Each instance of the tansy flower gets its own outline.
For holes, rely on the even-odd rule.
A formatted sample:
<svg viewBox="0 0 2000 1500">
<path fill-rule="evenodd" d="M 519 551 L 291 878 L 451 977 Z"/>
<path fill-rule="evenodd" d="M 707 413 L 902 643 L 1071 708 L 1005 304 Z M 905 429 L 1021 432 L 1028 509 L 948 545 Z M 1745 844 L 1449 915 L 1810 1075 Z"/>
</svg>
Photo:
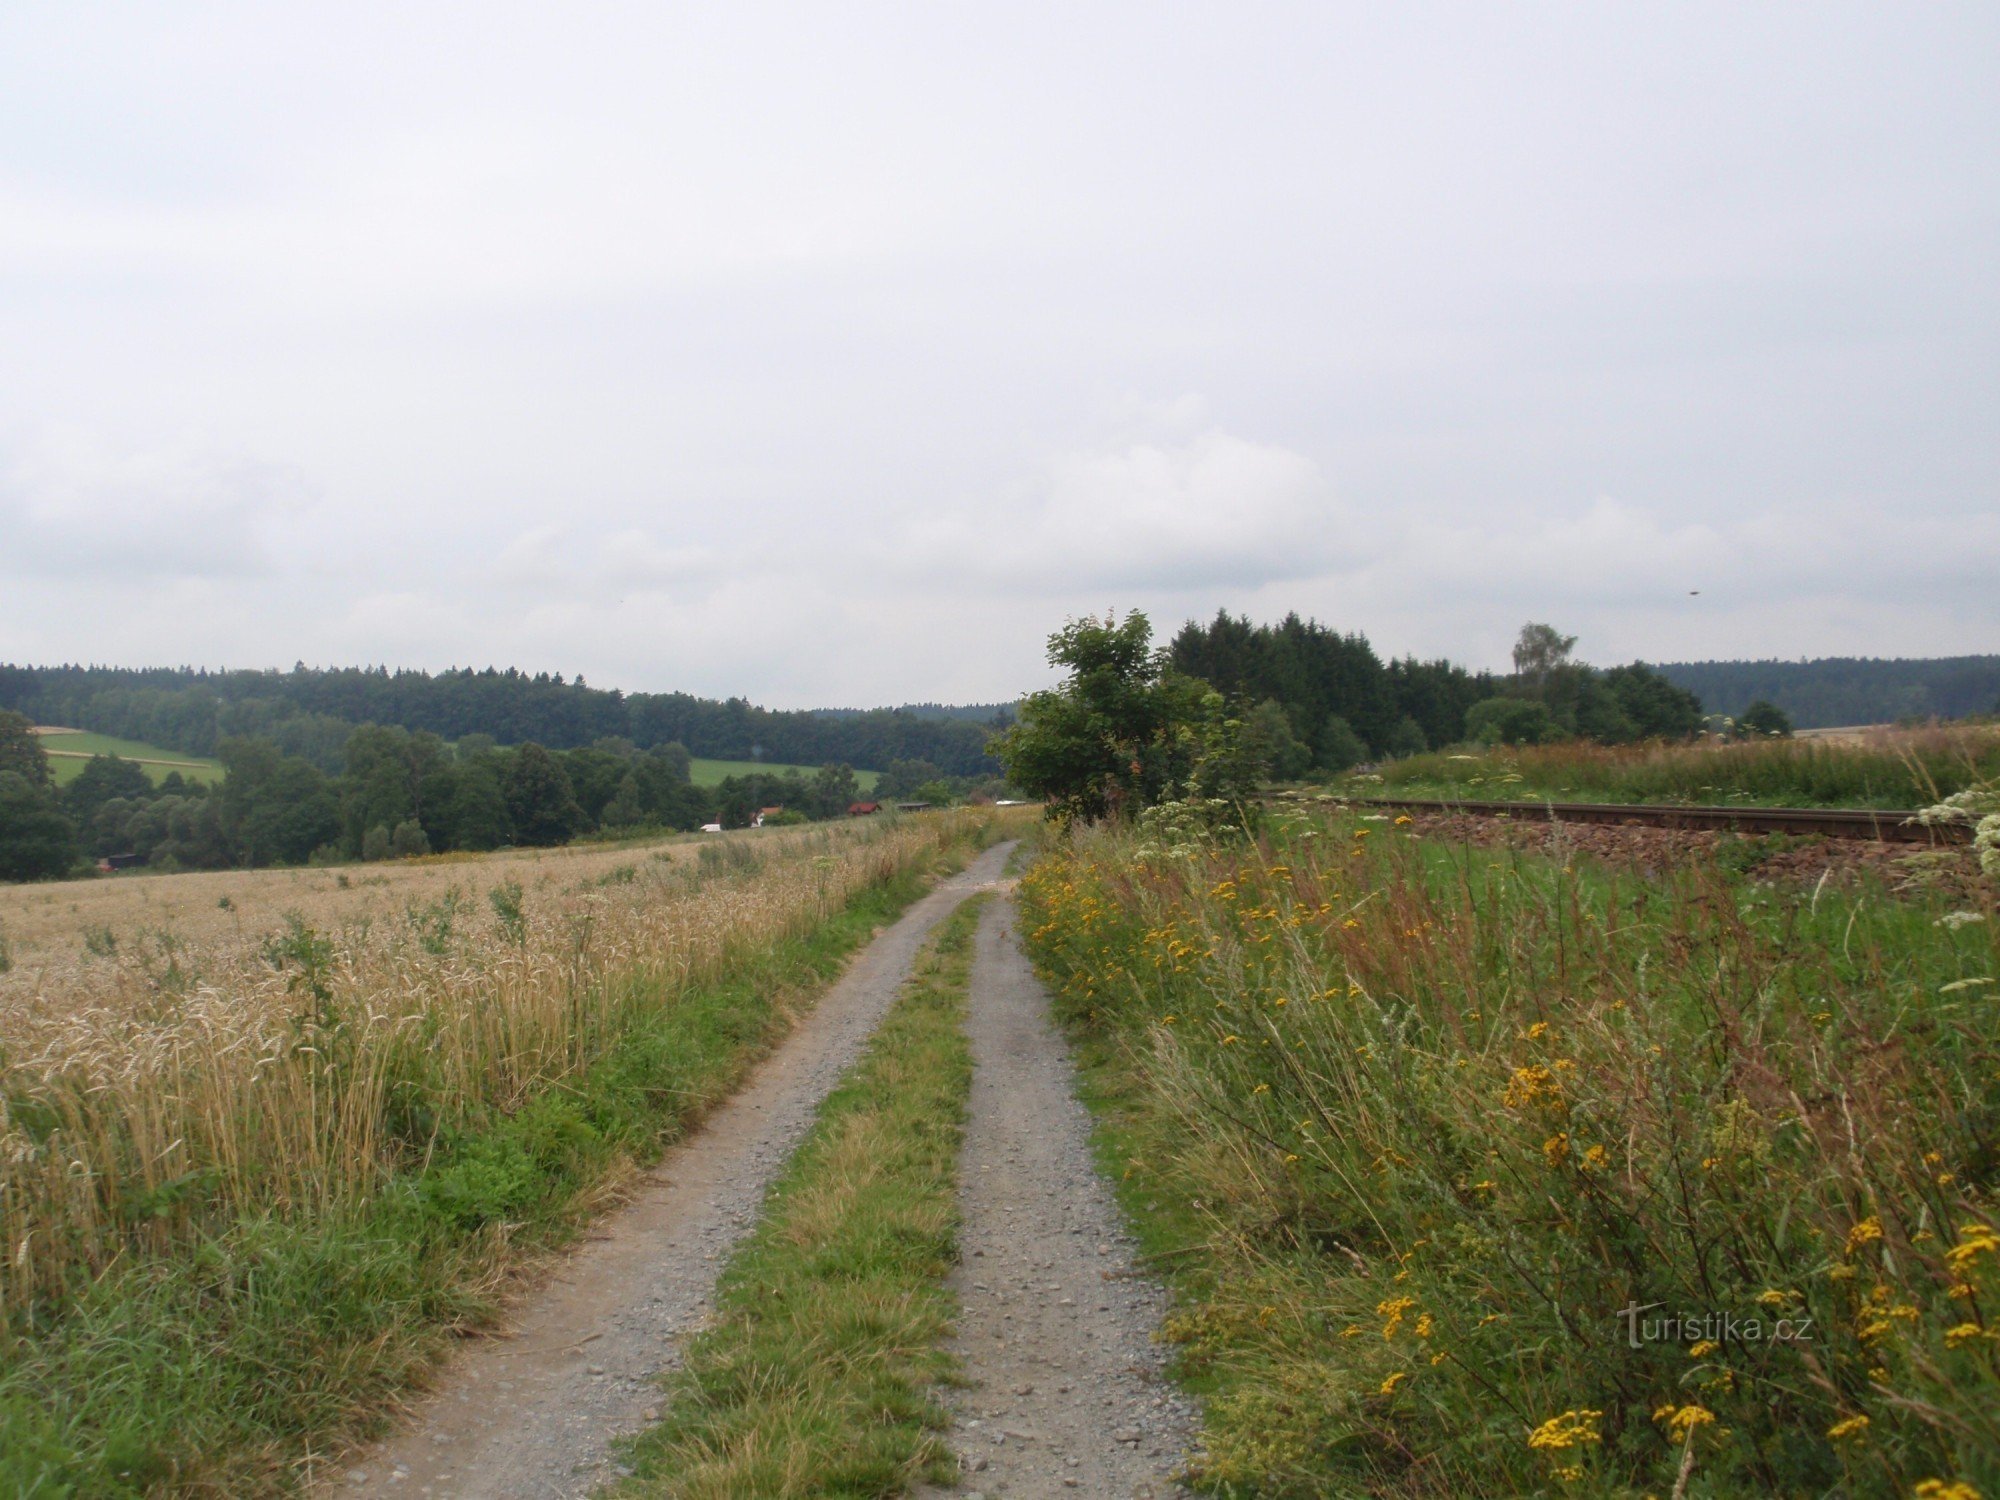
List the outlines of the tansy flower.
<svg viewBox="0 0 2000 1500">
<path fill-rule="evenodd" d="M 1983 1500 L 1980 1492 L 1971 1485 L 1962 1481 L 1950 1481 L 1934 1478 L 1919 1481 L 1912 1492 L 1916 1500 Z"/>
<path fill-rule="evenodd" d="M 1653 1415 L 1655 1421 L 1664 1425 L 1670 1442 L 1679 1443 L 1686 1441 L 1696 1428 L 1714 1423 L 1716 1419 L 1711 1411 L 1697 1405 L 1676 1406 L 1670 1401 L 1656 1409 Z"/>
<path fill-rule="evenodd" d="M 1882 1240 L 1883 1230 L 1879 1217 L 1871 1215 L 1854 1225 L 1847 1235 L 1845 1248 L 1847 1254 L 1853 1255 L 1860 1247 Z"/>
<path fill-rule="evenodd" d="M 1407 1378 L 1407 1372 L 1396 1372 L 1387 1377 L 1381 1384 L 1379 1390 L 1382 1395 L 1392 1395 L 1398 1383 Z"/>
<path fill-rule="evenodd" d="M 1864 1434 L 1870 1425 L 1870 1419 L 1865 1415 L 1856 1415 L 1836 1423 L 1827 1430 L 1827 1437 L 1838 1441 Z"/>
<path fill-rule="evenodd" d="M 1526 1439 L 1532 1449 L 1559 1452 L 1602 1441 L 1596 1425 L 1603 1413 L 1598 1410 L 1570 1410 L 1544 1421 Z"/>
</svg>

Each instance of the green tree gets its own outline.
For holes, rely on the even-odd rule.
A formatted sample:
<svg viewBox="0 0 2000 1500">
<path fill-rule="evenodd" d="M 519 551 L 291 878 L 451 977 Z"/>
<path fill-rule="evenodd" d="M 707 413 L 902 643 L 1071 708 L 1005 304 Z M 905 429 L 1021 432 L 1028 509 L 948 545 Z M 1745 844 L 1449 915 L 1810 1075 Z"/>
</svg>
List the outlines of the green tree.
<svg viewBox="0 0 2000 1500">
<path fill-rule="evenodd" d="M 412 818 L 398 824 L 390 835 L 390 852 L 393 857 L 406 858 L 428 854 L 432 851 L 428 838 L 421 824 Z"/>
<path fill-rule="evenodd" d="M 74 825 L 62 814 L 50 790 L 12 769 L 0 771 L 0 880 L 19 881 L 54 878 L 67 874 L 77 861 L 79 850 Z"/>
<path fill-rule="evenodd" d="M 531 741 L 514 753 L 504 781 L 507 809 L 518 842 L 534 846 L 565 844 L 585 823 L 585 814 L 577 802 L 567 773 L 545 747 Z"/>
<path fill-rule="evenodd" d="M 33 733 L 33 721 L 23 714 L 9 710 L 0 710 L 0 773 L 15 773 L 32 786 L 44 789 L 53 788 L 54 782 L 47 754 L 38 736 Z"/>
<path fill-rule="evenodd" d="M 1531 694 L 1539 695 L 1545 691 L 1552 675 L 1567 664 L 1577 638 L 1563 635 L 1553 627 L 1543 623 L 1531 622 L 1523 626 L 1512 653 L 1515 672 L 1523 688 Z"/>
<path fill-rule="evenodd" d="M 811 781 L 806 810 L 811 818 L 830 819 L 845 815 L 846 809 L 860 797 L 858 782 L 851 767 L 844 765 L 826 765 L 816 772 Z"/>
<path fill-rule="evenodd" d="M 1545 705 L 1537 701 L 1507 697 L 1494 697 L 1475 704 L 1467 713 L 1467 737 L 1478 743 L 1516 745 L 1540 743 L 1556 736 L 1560 731 Z"/>
<path fill-rule="evenodd" d="M 500 767 L 500 756 L 484 755 L 459 768 L 443 795 L 438 838 L 433 839 L 434 847 L 478 852 L 495 849 L 513 843 L 515 835 Z"/>
<path fill-rule="evenodd" d="M 1368 759 L 1367 747 L 1343 717 L 1339 715 L 1330 715 L 1323 726 L 1319 738 L 1317 764 L 1326 771 L 1338 773 L 1351 769 Z"/>
<path fill-rule="evenodd" d="M 1246 748 L 1262 768 L 1262 774 L 1269 779 L 1282 782 L 1295 781 L 1305 773 L 1313 761 L 1313 750 L 1299 738 L 1283 705 L 1274 698 L 1265 698 L 1243 721 L 1242 732 Z"/>
<path fill-rule="evenodd" d="M 1768 700 L 1760 699 L 1748 705 L 1736 718 L 1736 729 L 1741 735 L 1790 738 L 1793 733 L 1792 719 L 1784 710 Z"/>
<path fill-rule="evenodd" d="M 991 743 L 1012 784 L 1045 802 L 1049 817 L 1063 822 L 1125 816 L 1188 789 L 1204 753 L 1219 757 L 1230 745 L 1220 697 L 1201 682 L 1170 670 L 1165 654 L 1152 649 L 1150 621 L 1135 610 L 1121 622 L 1114 617 L 1074 619 L 1049 639 L 1049 661 L 1069 673 L 1061 686 L 1027 696 L 1018 722 Z"/>
<path fill-rule="evenodd" d="M 1425 753 L 1430 747 L 1422 725 L 1413 717 L 1405 716 L 1396 725 L 1384 747 L 1386 755 L 1392 758 L 1401 758 Z"/>
<path fill-rule="evenodd" d="M 99 809 L 108 803 L 120 799 L 136 802 L 152 800 L 155 790 L 143 767 L 134 762 L 111 756 L 93 755 L 75 779 L 62 789 L 60 798 L 64 812 L 80 827 L 90 827 Z"/>
</svg>

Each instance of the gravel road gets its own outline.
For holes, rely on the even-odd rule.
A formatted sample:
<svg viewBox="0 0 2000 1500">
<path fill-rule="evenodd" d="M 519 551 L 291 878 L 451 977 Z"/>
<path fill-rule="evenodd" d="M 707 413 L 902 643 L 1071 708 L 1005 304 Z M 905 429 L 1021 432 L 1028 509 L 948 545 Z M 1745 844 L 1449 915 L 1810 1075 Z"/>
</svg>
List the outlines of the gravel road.
<svg viewBox="0 0 2000 1500">
<path fill-rule="evenodd" d="M 1074 1093 L 1074 1068 L 1048 1014 L 1048 996 L 1018 944 L 1014 903 L 1007 898 L 990 905 L 979 928 L 971 986 L 969 1030 L 975 1066 L 962 1168 L 961 1266 L 953 1278 L 962 1309 L 955 1346 L 971 1385 L 953 1396 L 962 1481 L 956 1500 L 979 1494 L 1027 1500 L 1066 1496 L 1163 1498 L 1186 1493 L 1171 1478 L 1184 1461 L 1195 1423 L 1193 1408 L 1162 1379 L 1162 1358 L 1150 1338 L 1164 1310 L 1164 1293 L 1136 1272 L 1120 1213 L 1091 1156 L 1089 1115 Z"/>
<path fill-rule="evenodd" d="M 322 1475 L 319 1495 L 451 1496 L 474 1500 L 549 1500 L 586 1495 L 616 1472 L 609 1447 L 614 1436 L 643 1427 L 662 1399 L 654 1377 L 678 1359 L 678 1340 L 706 1317 L 720 1265 L 759 1216 L 767 1188 L 804 1135 L 825 1095 L 858 1056 L 897 993 L 925 936 L 969 894 L 996 886 L 1012 845 L 1000 845 L 939 886 L 869 945 L 739 1091 L 648 1173 L 634 1199 L 604 1220 L 586 1244 L 519 1306 L 505 1335 L 468 1341 L 443 1368 L 435 1387 L 389 1440 Z"/>
</svg>

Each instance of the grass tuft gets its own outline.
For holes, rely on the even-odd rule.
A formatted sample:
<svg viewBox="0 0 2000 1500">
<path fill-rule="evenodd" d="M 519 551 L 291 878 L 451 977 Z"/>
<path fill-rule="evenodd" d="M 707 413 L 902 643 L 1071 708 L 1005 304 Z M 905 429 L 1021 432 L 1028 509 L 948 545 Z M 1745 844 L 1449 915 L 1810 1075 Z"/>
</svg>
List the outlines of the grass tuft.
<svg viewBox="0 0 2000 1500">
<path fill-rule="evenodd" d="M 948 1420 L 932 1393 L 955 1372 L 943 1345 L 955 1308 L 944 1281 L 956 1257 L 958 1158 L 971 1065 L 963 1024 L 974 931 L 985 898 L 973 898 L 944 923 L 863 1057 L 825 1102 L 814 1128 L 775 1187 L 765 1219 L 724 1272 L 718 1323 L 691 1344 L 663 1422 L 630 1445 L 636 1474 L 618 1493 L 632 1497 L 866 1497 L 900 1494 L 920 1478 L 947 1482 L 955 1471 L 939 1435 Z"/>
</svg>

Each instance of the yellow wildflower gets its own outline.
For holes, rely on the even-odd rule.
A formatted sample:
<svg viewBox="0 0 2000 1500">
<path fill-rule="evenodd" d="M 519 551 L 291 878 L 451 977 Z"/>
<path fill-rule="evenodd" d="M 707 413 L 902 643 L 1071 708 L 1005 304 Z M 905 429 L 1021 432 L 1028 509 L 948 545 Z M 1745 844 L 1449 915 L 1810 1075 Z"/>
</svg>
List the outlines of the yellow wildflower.
<svg viewBox="0 0 2000 1500">
<path fill-rule="evenodd" d="M 1914 1500 L 1982 1500 L 1981 1493 L 1969 1483 L 1955 1480 L 1949 1482 L 1935 1477 L 1918 1482 L 1913 1492 Z"/>
<path fill-rule="evenodd" d="M 1716 1352 L 1720 1346 L 1715 1340 L 1701 1340 L 1690 1347 L 1688 1351 L 1689 1358 L 1700 1359 Z"/>
<path fill-rule="evenodd" d="M 1380 1385 L 1379 1390 L 1382 1395 L 1392 1395 L 1398 1383 L 1407 1378 L 1407 1372 L 1395 1372 L 1388 1376 Z"/>
<path fill-rule="evenodd" d="M 1870 1419 L 1865 1415 L 1856 1415 L 1836 1423 L 1827 1430 L 1827 1437 L 1839 1441 L 1864 1434 L 1870 1425 Z"/>
<path fill-rule="evenodd" d="M 1712 1412 L 1697 1405 L 1676 1406 L 1669 1402 L 1654 1410 L 1653 1419 L 1665 1427 L 1670 1442 L 1679 1443 L 1685 1442 L 1696 1428 L 1714 1423 L 1716 1419 Z"/>
<path fill-rule="evenodd" d="M 1860 1247 L 1882 1240 L 1883 1230 L 1879 1217 L 1871 1215 L 1857 1223 L 1849 1232 L 1846 1239 L 1846 1253 L 1852 1256 Z"/>
<path fill-rule="evenodd" d="M 1962 1276 L 1966 1274 L 1974 1261 L 1979 1255 L 2000 1252 L 2000 1234 L 1991 1225 L 1980 1223 L 1968 1223 L 1960 1226 L 1960 1244 L 1946 1252 L 1946 1260 L 1954 1271 Z"/>
<path fill-rule="evenodd" d="M 1602 1411 L 1581 1409 L 1566 1411 L 1545 1421 L 1528 1436 L 1527 1445 L 1538 1450 L 1560 1452 L 1585 1445 L 1602 1442 L 1596 1424 L 1602 1416 Z"/>
</svg>

